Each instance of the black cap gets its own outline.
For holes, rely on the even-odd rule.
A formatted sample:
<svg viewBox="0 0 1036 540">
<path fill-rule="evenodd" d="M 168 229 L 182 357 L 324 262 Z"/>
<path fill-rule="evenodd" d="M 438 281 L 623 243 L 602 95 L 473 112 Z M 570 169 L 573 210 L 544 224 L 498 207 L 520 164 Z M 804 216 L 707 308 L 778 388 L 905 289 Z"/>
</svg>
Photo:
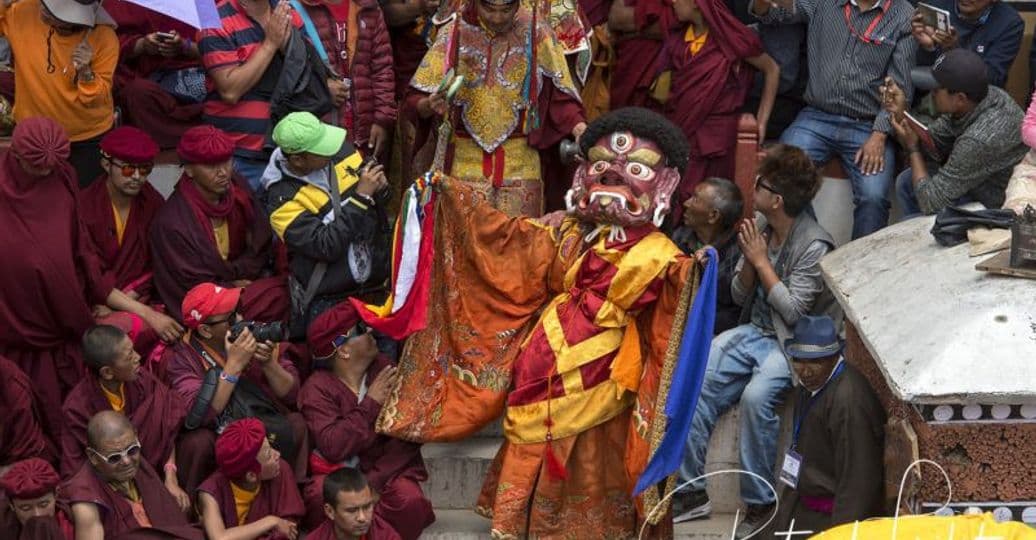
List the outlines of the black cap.
<svg viewBox="0 0 1036 540">
<path fill-rule="evenodd" d="M 988 69 L 981 56 L 967 49 L 957 48 L 940 55 L 931 68 L 915 68 L 912 72 L 912 79 L 916 88 L 929 91 L 938 88 L 942 88 L 954 93 L 960 92 L 965 94 L 973 101 L 978 102 L 985 98 L 988 92 Z"/>
</svg>

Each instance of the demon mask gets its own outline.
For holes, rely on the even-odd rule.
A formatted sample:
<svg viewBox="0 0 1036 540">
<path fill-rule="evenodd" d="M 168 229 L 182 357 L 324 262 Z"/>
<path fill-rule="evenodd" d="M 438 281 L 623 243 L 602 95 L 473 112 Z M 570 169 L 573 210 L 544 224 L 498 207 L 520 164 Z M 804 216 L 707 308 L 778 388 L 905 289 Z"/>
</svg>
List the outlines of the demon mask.
<svg viewBox="0 0 1036 540">
<path fill-rule="evenodd" d="M 566 204 L 569 213 L 584 221 L 622 227 L 636 227 L 650 222 L 660 227 L 669 210 L 670 199 L 681 178 L 681 173 L 669 163 L 665 154 L 656 142 L 628 131 L 613 131 L 598 138 L 585 152 L 585 158 L 576 171 L 571 189 L 566 195 Z"/>
</svg>

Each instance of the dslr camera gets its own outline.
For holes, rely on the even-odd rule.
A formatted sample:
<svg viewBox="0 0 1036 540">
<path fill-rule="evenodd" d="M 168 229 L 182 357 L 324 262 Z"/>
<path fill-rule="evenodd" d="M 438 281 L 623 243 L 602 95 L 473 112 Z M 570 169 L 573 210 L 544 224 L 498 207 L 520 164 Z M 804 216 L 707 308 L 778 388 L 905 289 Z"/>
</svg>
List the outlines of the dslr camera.
<svg viewBox="0 0 1036 540">
<path fill-rule="evenodd" d="M 269 341 L 275 343 L 288 340 L 288 328 L 282 321 L 263 323 L 252 321 L 240 321 L 231 326 L 230 331 L 229 338 L 232 342 L 236 340 L 245 329 L 249 330 L 258 342 Z"/>
</svg>

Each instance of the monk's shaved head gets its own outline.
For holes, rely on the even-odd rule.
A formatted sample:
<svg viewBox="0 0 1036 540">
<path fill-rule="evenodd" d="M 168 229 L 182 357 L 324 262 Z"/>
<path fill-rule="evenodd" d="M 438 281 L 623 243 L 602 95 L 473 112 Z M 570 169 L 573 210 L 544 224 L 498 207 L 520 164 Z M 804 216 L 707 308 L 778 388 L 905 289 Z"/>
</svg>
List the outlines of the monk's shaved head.
<svg viewBox="0 0 1036 540">
<path fill-rule="evenodd" d="M 87 437 L 88 445 L 92 448 L 99 449 L 105 446 L 105 442 L 125 437 L 127 433 L 134 433 L 135 438 L 134 429 L 128 418 L 121 413 L 113 410 L 105 410 L 94 415 L 89 422 L 87 428 Z"/>
</svg>

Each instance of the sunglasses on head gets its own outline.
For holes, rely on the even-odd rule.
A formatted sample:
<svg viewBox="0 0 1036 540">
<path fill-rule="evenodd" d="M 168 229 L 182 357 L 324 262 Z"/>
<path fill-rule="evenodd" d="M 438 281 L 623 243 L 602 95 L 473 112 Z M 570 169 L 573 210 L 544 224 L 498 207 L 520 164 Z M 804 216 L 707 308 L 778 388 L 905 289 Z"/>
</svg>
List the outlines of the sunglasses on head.
<svg viewBox="0 0 1036 540">
<path fill-rule="evenodd" d="M 101 454 L 94 449 L 88 447 L 87 449 L 103 460 L 109 465 L 113 466 L 117 465 L 127 458 L 133 458 L 140 454 L 142 448 L 138 440 L 131 446 L 120 452 L 115 452 L 106 456 Z"/>
<path fill-rule="evenodd" d="M 340 335 L 333 340 L 333 344 L 336 349 L 343 346 L 351 339 L 360 335 L 366 334 L 371 330 L 363 322 L 359 322 L 347 333 L 343 335 Z"/>
</svg>

